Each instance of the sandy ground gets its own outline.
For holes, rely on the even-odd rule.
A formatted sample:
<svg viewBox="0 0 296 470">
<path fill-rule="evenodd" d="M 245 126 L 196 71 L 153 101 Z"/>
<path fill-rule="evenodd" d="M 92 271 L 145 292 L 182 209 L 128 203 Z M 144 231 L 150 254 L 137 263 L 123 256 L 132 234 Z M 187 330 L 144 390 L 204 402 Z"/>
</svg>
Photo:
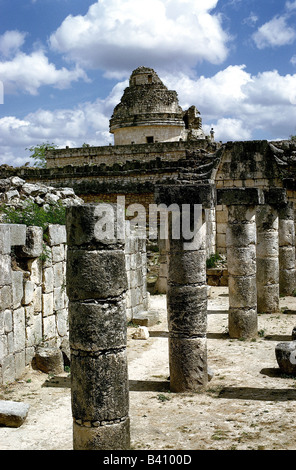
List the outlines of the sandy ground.
<svg viewBox="0 0 296 470">
<path fill-rule="evenodd" d="M 135 328 L 128 327 L 128 348 L 129 368 L 131 433 L 132 449 L 139 450 L 296 450 L 296 378 L 286 377 L 280 374 L 275 357 L 275 347 L 277 343 L 291 340 L 291 332 L 296 323 L 296 315 L 290 314 L 259 315 L 259 335 L 256 341 L 230 340 L 227 334 L 227 314 L 223 313 L 228 307 L 227 287 L 213 288 L 209 299 L 208 330 L 208 363 L 214 374 L 205 393 L 174 394 L 169 391 L 168 349 L 165 296 L 151 296 L 151 308 L 159 310 L 161 322 L 149 328 L 150 336 L 148 340 L 136 340 L 131 338 Z M 43 373 L 29 369 L 22 379 L 13 384 L 0 388 L 0 399 L 22 401 L 30 405 L 28 417 L 20 429 L 0 428 L 0 450 L 72 450 L 72 423 L 69 378 L 66 374 L 52 378 Z M 281 306 L 296 310 L 296 297 L 281 298 Z"/>
</svg>

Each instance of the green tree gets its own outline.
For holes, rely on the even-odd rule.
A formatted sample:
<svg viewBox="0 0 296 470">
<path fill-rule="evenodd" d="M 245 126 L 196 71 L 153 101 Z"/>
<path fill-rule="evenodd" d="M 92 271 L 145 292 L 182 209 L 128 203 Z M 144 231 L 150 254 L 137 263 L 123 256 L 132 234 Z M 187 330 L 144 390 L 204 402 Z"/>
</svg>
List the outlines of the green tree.
<svg viewBox="0 0 296 470">
<path fill-rule="evenodd" d="M 33 153 L 30 156 L 30 158 L 34 159 L 36 163 L 35 166 L 39 168 L 46 168 L 46 151 L 55 149 L 59 146 L 53 143 L 46 142 L 36 146 L 32 146 L 28 148 L 25 149 L 28 150 Z"/>
</svg>

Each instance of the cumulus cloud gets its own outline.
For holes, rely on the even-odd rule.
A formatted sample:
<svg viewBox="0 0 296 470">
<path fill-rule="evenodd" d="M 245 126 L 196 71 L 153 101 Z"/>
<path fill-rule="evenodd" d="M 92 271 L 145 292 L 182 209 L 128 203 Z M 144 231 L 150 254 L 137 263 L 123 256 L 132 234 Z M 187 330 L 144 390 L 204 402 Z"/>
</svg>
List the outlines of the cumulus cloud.
<svg viewBox="0 0 296 470">
<path fill-rule="evenodd" d="M 244 65 L 230 66 L 207 78 L 203 77 L 191 78 L 183 74 L 171 76 L 167 75 L 165 81 L 169 88 L 177 90 L 180 104 L 185 109 L 194 103 L 201 113 L 205 129 L 209 132 L 210 128 L 214 127 L 217 140 L 243 140 L 255 138 L 259 129 L 266 139 L 286 138 L 295 133 L 294 124 L 296 120 L 296 74 L 280 75 L 278 71 L 269 71 L 255 75 L 250 74 Z"/>
<path fill-rule="evenodd" d="M 50 85 L 56 88 L 64 89 L 70 86 L 73 81 L 77 81 L 81 79 L 88 79 L 85 73 L 80 67 L 70 70 L 64 67 L 58 70 L 52 62 L 51 64 L 42 49 L 28 54 L 20 52 L 12 59 L 0 62 L 0 75 L 5 87 L 7 93 L 18 91 L 25 92 L 33 95 L 37 94 L 40 87 L 46 85 Z"/>
<path fill-rule="evenodd" d="M 5 34 L 0 35 L 0 56 L 2 56 L 6 58 L 10 56 L 15 54 L 21 47 L 24 43 L 25 41 L 26 33 L 15 30 L 10 30 L 3 33 Z"/>
<path fill-rule="evenodd" d="M 211 77 L 189 77 L 183 73 L 177 74 L 158 74 L 167 87 L 177 91 L 180 104 L 184 110 L 194 104 L 201 112 L 204 130 L 208 133 L 213 126 L 216 140 L 245 140 L 256 139 L 259 131 L 262 139 L 284 139 L 295 133 L 296 111 L 296 75 L 280 75 L 278 71 L 270 71 L 254 75 L 250 74 L 244 65 L 227 67 Z M 109 120 L 115 106 L 119 103 L 125 87 L 129 84 L 126 80 L 117 83 L 107 98 L 79 104 L 73 109 L 39 110 L 20 119 L 13 117 L 5 117 L 0 120 L 0 154 L 6 159 L 1 161 L 17 165 L 24 164 L 28 159 L 25 148 L 47 141 L 56 143 L 61 149 L 66 146 L 79 147 L 84 143 L 96 146 L 113 144 L 113 137 L 109 132 Z"/>
<path fill-rule="evenodd" d="M 295 41 L 296 37 L 296 33 L 295 29 L 288 25 L 286 16 L 276 16 L 268 22 L 262 25 L 253 35 L 253 39 L 256 45 L 259 49 L 263 49 L 267 47 L 277 47 L 286 45 L 291 44 Z"/>
<path fill-rule="evenodd" d="M 194 0 L 151 0 L 147 2 L 139 2 L 139 0 L 99 0 L 89 8 L 86 15 L 68 16 L 50 38 L 50 44 L 53 49 L 67 55 L 67 57 L 85 67 L 102 69 L 112 75 L 122 76 L 143 62 L 148 63 L 153 67 L 170 68 L 174 65 L 178 67 L 185 64 L 190 67 L 203 60 L 216 64 L 223 62 L 228 55 L 227 44 L 229 38 L 222 27 L 220 17 L 210 13 L 217 4 L 219 0 L 205 0 L 201 3 Z"/>
<path fill-rule="evenodd" d="M 1 81 L 4 85 L 6 93 L 17 92 L 23 92 L 36 95 L 41 86 L 47 85 L 62 89 L 69 87 L 71 83 L 82 79 L 87 81 L 87 76 L 81 67 L 77 66 L 70 70 L 64 67 L 58 69 L 54 64 L 50 62 L 43 48 L 40 46 L 30 53 L 24 53 L 21 49 L 25 42 L 26 33 L 15 30 L 11 31 L 7 31 L 0 36 L 0 73 Z"/>
<path fill-rule="evenodd" d="M 52 110 L 40 109 L 27 115 L 22 120 L 12 116 L 4 117 L 0 119 L 0 164 L 7 163 L 15 166 L 22 165 L 29 161 L 29 157 L 30 153 L 25 151 L 26 148 L 46 142 L 54 142 L 58 147 L 63 148 L 67 145 L 71 147 L 80 147 L 85 143 L 92 145 L 107 145 L 113 142 L 112 136 L 109 133 L 110 108 L 113 110 L 113 103 L 117 96 L 120 87 L 120 96 L 121 96 L 125 83 L 117 85 L 110 95 L 104 100 L 99 99 L 94 102 L 87 102 L 80 105 L 73 109 L 60 109 Z"/>
</svg>

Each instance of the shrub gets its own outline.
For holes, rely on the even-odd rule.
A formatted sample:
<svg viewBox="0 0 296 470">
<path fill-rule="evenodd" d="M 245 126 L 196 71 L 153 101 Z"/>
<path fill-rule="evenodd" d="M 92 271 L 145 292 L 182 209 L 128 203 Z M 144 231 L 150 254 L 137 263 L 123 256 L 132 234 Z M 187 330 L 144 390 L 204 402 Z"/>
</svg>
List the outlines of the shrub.
<svg viewBox="0 0 296 470">
<path fill-rule="evenodd" d="M 4 223 L 17 224 L 23 224 L 27 226 L 37 226 L 42 227 L 44 232 L 45 232 L 49 224 L 54 224 L 65 225 L 66 219 L 66 208 L 59 202 L 45 207 L 47 208 L 37 206 L 39 205 L 33 202 L 28 202 L 21 207 L 22 208 L 17 208 L 9 206 L 1 206 L 0 211 L 2 214 L 2 220 Z"/>
</svg>

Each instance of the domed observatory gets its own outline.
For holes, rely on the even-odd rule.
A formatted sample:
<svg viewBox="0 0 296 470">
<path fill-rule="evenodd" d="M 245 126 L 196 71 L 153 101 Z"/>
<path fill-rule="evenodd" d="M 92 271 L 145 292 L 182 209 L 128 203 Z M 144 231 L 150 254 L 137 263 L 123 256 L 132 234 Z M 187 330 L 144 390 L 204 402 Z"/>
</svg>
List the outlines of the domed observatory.
<svg viewBox="0 0 296 470">
<path fill-rule="evenodd" d="M 129 87 L 126 88 L 120 102 L 115 108 L 112 116 L 110 120 L 110 132 L 114 134 L 114 145 L 146 144 L 160 142 L 173 142 L 183 140 L 202 139 L 206 138 L 201 126 L 202 122 L 200 115 L 197 109 L 193 106 L 184 112 L 179 104 L 177 92 L 169 90 L 162 82 L 154 70 L 146 67 L 138 67 L 131 75 L 129 82 Z"/>
</svg>

